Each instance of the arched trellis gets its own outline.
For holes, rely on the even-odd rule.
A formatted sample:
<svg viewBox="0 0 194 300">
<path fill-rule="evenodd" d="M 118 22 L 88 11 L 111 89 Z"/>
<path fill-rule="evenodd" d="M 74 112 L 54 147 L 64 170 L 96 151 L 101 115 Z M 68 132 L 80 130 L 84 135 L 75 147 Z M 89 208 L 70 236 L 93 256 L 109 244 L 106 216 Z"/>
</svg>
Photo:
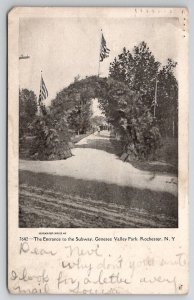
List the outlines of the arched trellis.
<svg viewBox="0 0 194 300">
<path fill-rule="evenodd" d="M 36 159 L 52 160 L 59 159 L 65 159 L 71 156 L 71 151 L 69 144 L 71 138 L 73 126 L 80 126 L 81 130 L 85 130 L 89 125 L 88 121 L 90 117 L 89 113 L 92 99 L 97 98 L 108 121 L 120 137 L 122 146 L 121 152 L 127 152 L 127 155 L 135 159 L 147 159 L 149 156 L 154 155 L 155 151 L 160 144 L 160 137 L 159 130 L 149 108 L 142 101 L 141 95 L 134 91 L 131 91 L 125 83 L 117 81 L 111 78 L 100 78 L 96 76 L 91 76 L 73 83 L 59 92 L 56 97 L 52 102 L 50 107 L 44 115 L 37 117 L 34 123 L 33 127 L 36 137 L 32 151 L 32 157 Z"/>
<path fill-rule="evenodd" d="M 79 132 L 84 133 L 88 130 L 90 121 L 91 113 L 91 103 L 92 99 L 96 98 L 100 99 L 104 99 L 106 94 L 107 89 L 107 85 L 108 79 L 106 78 L 100 78 L 96 76 L 92 76 L 75 82 L 71 84 L 65 88 L 57 94 L 55 99 L 52 101 L 50 109 L 51 115 L 58 120 L 65 117 L 67 120 L 70 129 L 74 130 L 75 132 Z M 105 102 L 101 100 L 101 105 Z"/>
<path fill-rule="evenodd" d="M 37 116 L 32 125 L 32 130 L 35 137 L 31 151 L 31 158 L 34 159 L 46 160 L 65 159 L 71 156 L 71 150 L 69 144 L 71 140 L 72 131 L 71 130 L 71 122 L 76 124 L 76 117 L 82 121 L 82 128 L 87 127 L 87 114 L 90 110 L 90 105 L 93 98 L 102 97 L 106 89 L 107 78 L 101 78 L 93 76 L 74 82 L 59 92 L 54 100 L 52 100 L 51 106 L 39 116 Z"/>
<path fill-rule="evenodd" d="M 98 98 L 102 109 L 109 123 L 111 123 L 115 130 L 119 135 L 122 141 L 123 151 L 128 151 L 133 158 L 137 158 L 146 159 L 150 156 L 154 155 L 155 151 L 160 144 L 160 135 L 159 130 L 150 110 L 143 102 L 140 94 L 135 91 L 131 91 L 127 85 L 123 82 L 120 82 L 111 78 L 101 78 L 96 76 L 93 76 L 74 82 L 57 94 L 56 98 L 52 102 L 51 109 L 50 109 L 52 117 L 60 122 L 61 119 L 65 118 L 69 124 L 76 122 L 77 114 L 79 120 L 79 114 L 83 117 L 83 121 L 90 109 L 91 99 Z M 87 125 L 87 123 L 82 122 Z"/>
</svg>

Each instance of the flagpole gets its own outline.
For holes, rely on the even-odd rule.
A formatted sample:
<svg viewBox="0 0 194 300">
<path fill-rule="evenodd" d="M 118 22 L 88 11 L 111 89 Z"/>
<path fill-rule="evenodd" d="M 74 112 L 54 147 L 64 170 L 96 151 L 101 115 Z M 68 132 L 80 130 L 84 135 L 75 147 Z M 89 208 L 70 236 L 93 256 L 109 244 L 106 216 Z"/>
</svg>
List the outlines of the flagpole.
<svg viewBox="0 0 194 300">
<path fill-rule="evenodd" d="M 100 74 L 100 59 L 99 57 L 98 70 L 98 78 Z"/>
<path fill-rule="evenodd" d="M 40 90 L 41 92 L 42 86 L 42 70 L 41 70 L 40 83 Z M 40 93 L 40 97 L 41 95 L 40 100 L 41 102 L 42 100 L 42 94 Z M 39 104 L 40 106 L 40 103 Z"/>
<path fill-rule="evenodd" d="M 40 83 L 40 90 L 38 100 L 38 116 L 41 116 L 41 112 L 40 103 L 41 99 L 42 101 L 41 96 L 41 91 L 42 77 L 42 71 L 41 69 Z"/>
<path fill-rule="evenodd" d="M 158 81 L 158 77 L 156 77 L 156 82 L 155 91 L 155 95 L 154 108 L 154 119 L 155 117 L 156 111 L 157 97 L 157 91 Z"/>
<path fill-rule="evenodd" d="M 100 58 L 101 50 L 102 36 L 102 28 L 101 30 L 100 34 L 101 32 L 100 38 L 101 36 L 100 40 L 100 44 L 99 57 L 98 70 L 98 78 L 100 75 Z"/>
</svg>

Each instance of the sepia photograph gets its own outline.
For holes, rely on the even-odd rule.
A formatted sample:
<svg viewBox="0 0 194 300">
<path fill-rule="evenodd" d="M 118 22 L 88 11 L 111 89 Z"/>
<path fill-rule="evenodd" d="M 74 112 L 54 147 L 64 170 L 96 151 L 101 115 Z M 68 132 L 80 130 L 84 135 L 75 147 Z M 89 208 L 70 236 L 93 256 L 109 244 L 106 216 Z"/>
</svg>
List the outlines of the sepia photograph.
<svg viewBox="0 0 194 300">
<path fill-rule="evenodd" d="M 23 228 L 178 228 L 178 160 L 179 68 L 179 47 L 180 23 L 178 17 L 142 17 L 120 18 L 107 17 L 95 18 L 77 14 L 79 16 L 53 17 L 33 17 L 24 16 L 19 19 L 18 55 L 19 85 L 18 101 L 19 105 L 19 164 L 18 227 Z"/>
<path fill-rule="evenodd" d="M 140 8 L 121 7 L 14 7 L 8 15 L 8 270 L 7 277 L 9 293 L 22 295 L 47 294 L 109 295 L 124 294 L 153 294 L 188 294 L 189 277 L 188 194 L 188 101 L 189 97 L 188 54 L 188 10 L 183 7 Z"/>
</svg>

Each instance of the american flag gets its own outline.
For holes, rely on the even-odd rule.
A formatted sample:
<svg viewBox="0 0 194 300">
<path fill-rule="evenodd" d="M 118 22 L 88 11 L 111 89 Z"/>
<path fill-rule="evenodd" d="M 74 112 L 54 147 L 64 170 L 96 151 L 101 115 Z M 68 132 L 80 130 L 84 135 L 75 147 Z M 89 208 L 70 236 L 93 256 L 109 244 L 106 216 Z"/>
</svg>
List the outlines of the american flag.
<svg viewBox="0 0 194 300">
<path fill-rule="evenodd" d="M 106 58 L 109 56 L 110 49 L 107 48 L 106 41 L 102 33 L 101 41 L 100 56 L 100 62 L 101 62 Z"/>
<path fill-rule="evenodd" d="M 45 83 L 43 79 L 42 74 L 41 75 L 40 89 L 39 100 L 39 105 L 41 104 L 42 100 L 45 100 L 48 96 L 48 91 L 46 87 Z"/>
</svg>

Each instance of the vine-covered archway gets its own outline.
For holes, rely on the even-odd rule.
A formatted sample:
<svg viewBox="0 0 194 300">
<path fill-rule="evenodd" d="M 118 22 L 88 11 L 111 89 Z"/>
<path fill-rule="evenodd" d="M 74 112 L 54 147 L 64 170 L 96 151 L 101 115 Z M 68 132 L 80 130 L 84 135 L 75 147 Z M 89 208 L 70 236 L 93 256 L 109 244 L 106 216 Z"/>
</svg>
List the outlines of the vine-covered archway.
<svg viewBox="0 0 194 300">
<path fill-rule="evenodd" d="M 36 157 L 40 159 L 65 159 L 72 155 L 68 144 L 74 131 L 85 132 L 90 126 L 90 117 L 91 103 L 92 99 L 97 98 L 104 113 L 107 119 L 119 136 L 121 141 L 122 147 L 121 152 L 125 152 L 134 159 L 146 159 L 151 156 L 153 157 L 156 149 L 160 144 L 160 137 L 159 130 L 157 126 L 150 110 L 143 102 L 140 94 L 134 91 L 131 91 L 125 83 L 117 81 L 111 78 L 101 78 L 96 76 L 92 76 L 81 80 L 76 81 L 65 88 L 58 93 L 45 114 L 38 118 L 35 127 L 37 128 L 36 133 Z"/>
</svg>

